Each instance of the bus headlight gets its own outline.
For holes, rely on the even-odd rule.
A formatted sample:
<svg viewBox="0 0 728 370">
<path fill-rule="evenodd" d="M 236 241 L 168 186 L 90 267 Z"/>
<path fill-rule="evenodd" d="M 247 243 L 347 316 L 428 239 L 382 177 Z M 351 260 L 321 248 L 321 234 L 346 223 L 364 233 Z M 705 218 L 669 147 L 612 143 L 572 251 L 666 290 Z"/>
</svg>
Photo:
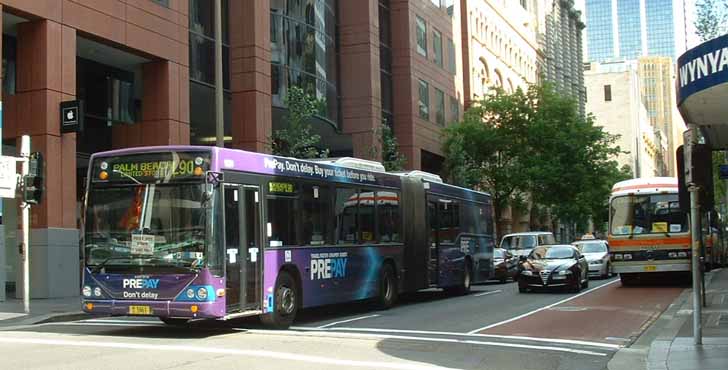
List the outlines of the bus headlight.
<svg viewBox="0 0 728 370">
<path fill-rule="evenodd" d="M 623 260 L 623 255 L 621 254 L 613 254 L 613 259 L 616 260 Z"/>
<path fill-rule="evenodd" d="M 102 292 L 100 288 L 101 287 L 97 287 L 93 289 L 94 296 L 99 297 L 101 296 Z"/>
<path fill-rule="evenodd" d="M 684 252 L 678 252 L 677 255 L 679 258 L 686 258 L 688 256 L 687 252 L 682 251 Z"/>
<path fill-rule="evenodd" d="M 203 300 L 207 299 L 208 293 L 206 288 L 204 287 L 200 287 L 197 291 L 197 297 L 201 300 Z"/>
<path fill-rule="evenodd" d="M 90 286 L 84 286 L 82 292 L 84 297 L 90 297 L 92 294 L 92 290 Z"/>
<path fill-rule="evenodd" d="M 632 255 L 628 253 L 625 253 L 623 256 L 624 260 L 632 260 Z"/>
<path fill-rule="evenodd" d="M 669 258 L 677 258 L 677 253 L 675 252 L 669 252 L 668 255 Z"/>
<path fill-rule="evenodd" d="M 188 289 L 186 292 L 186 296 L 191 299 L 195 297 L 195 293 L 193 289 Z"/>
</svg>

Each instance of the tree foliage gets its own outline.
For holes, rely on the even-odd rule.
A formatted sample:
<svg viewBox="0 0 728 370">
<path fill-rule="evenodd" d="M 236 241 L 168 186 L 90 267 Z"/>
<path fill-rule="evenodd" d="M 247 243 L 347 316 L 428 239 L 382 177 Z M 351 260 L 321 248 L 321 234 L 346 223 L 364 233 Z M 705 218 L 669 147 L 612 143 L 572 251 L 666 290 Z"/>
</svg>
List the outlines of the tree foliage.
<svg viewBox="0 0 728 370">
<path fill-rule="evenodd" d="M 403 171 L 406 163 L 406 158 L 399 150 L 399 145 L 391 127 L 385 123 L 383 123 L 374 130 L 375 140 L 379 141 L 378 145 L 373 146 L 371 150 L 371 157 L 375 159 L 379 159 L 379 151 L 381 151 L 381 161 L 387 171 Z"/>
<path fill-rule="evenodd" d="M 288 89 L 285 99 L 285 103 L 288 109 L 285 118 L 288 124 L 286 128 L 275 130 L 273 134 L 271 147 L 273 154 L 284 156 L 307 159 L 308 158 L 323 158 L 328 156 L 328 149 L 320 149 L 321 141 L 320 135 L 312 133 L 310 119 L 319 112 L 321 104 L 316 98 L 306 93 L 299 87 L 293 86 Z"/>
<path fill-rule="evenodd" d="M 696 17 L 694 24 L 696 28 L 696 32 L 702 41 L 706 41 L 724 34 L 728 31 L 728 0 L 698 0 L 695 5 L 696 9 Z"/>
<path fill-rule="evenodd" d="M 445 141 L 446 165 L 451 180 L 460 185 L 479 188 L 490 192 L 493 198 L 496 217 L 500 218 L 504 207 L 517 204 L 527 197 L 562 221 L 577 222 L 599 215 L 605 210 L 612 184 L 632 175 L 620 170 L 614 158 L 621 150 L 614 144 L 618 137 L 607 133 L 595 123 L 592 117 L 581 117 L 575 102 L 558 94 L 549 84 L 541 86 L 532 86 L 526 91 L 519 90 L 509 95 L 499 89 L 487 95 L 466 111 L 463 121 L 447 128 Z"/>
</svg>

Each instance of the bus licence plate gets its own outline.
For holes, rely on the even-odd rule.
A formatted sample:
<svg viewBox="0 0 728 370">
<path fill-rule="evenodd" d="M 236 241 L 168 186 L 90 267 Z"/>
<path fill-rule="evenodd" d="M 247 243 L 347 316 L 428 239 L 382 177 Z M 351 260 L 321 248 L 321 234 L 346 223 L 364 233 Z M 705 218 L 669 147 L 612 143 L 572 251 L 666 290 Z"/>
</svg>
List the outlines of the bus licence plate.
<svg viewBox="0 0 728 370">
<path fill-rule="evenodd" d="M 656 269 L 657 269 L 655 265 L 648 265 L 644 267 L 644 270 L 647 271 L 656 271 Z"/>
<path fill-rule="evenodd" d="M 143 306 L 133 305 L 129 307 L 129 314 L 132 315 L 151 315 L 152 313 L 151 307 L 147 306 Z"/>
</svg>

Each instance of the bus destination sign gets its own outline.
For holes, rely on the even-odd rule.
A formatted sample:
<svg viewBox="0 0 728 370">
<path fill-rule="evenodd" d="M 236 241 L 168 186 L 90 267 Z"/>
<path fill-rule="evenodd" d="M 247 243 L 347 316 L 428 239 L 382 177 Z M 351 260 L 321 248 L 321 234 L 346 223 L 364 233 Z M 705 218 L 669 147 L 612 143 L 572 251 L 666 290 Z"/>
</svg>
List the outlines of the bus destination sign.
<svg viewBox="0 0 728 370">
<path fill-rule="evenodd" d="M 148 153 L 144 154 L 99 158 L 94 161 L 94 173 L 93 178 L 94 182 L 130 182 L 153 183 L 186 180 L 205 180 L 204 174 L 210 169 L 210 154 L 205 152 L 171 152 L 167 153 Z"/>
</svg>

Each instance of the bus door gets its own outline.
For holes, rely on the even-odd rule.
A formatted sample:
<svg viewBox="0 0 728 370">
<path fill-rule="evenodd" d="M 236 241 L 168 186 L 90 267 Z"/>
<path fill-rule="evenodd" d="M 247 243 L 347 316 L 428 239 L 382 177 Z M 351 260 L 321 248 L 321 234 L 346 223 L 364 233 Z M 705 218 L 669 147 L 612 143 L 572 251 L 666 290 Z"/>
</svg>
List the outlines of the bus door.
<svg viewBox="0 0 728 370">
<path fill-rule="evenodd" d="M 428 260 L 428 277 L 430 286 L 438 284 L 439 279 L 439 242 L 438 229 L 439 231 L 437 214 L 438 206 L 438 199 L 434 197 L 430 196 L 427 201 L 427 221 L 429 229 L 428 234 L 429 257 Z"/>
<path fill-rule="evenodd" d="M 261 289 L 261 276 L 262 256 L 260 228 L 260 190 L 258 185 L 225 184 L 224 190 L 225 216 L 226 275 L 227 304 L 229 312 L 233 312 L 237 310 L 259 309 Z"/>
</svg>

